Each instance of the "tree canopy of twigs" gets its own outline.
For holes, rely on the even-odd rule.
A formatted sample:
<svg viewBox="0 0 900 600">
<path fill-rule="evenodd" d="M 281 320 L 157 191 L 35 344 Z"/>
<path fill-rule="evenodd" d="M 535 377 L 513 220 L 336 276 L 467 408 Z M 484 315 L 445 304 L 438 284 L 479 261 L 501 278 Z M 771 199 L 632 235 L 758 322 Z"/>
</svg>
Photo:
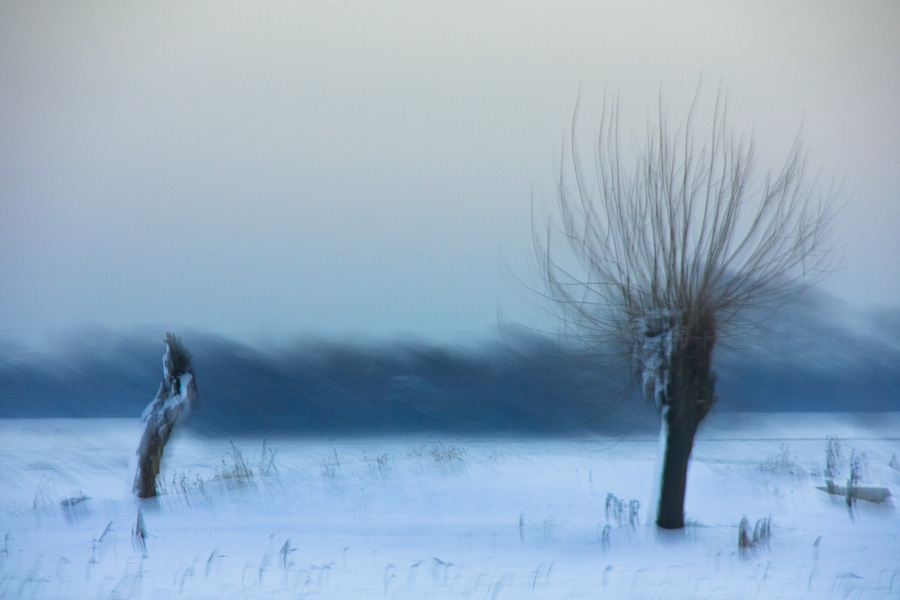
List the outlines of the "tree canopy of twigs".
<svg viewBox="0 0 900 600">
<path fill-rule="evenodd" d="M 724 94 L 718 92 L 710 126 L 704 135 L 698 134 L 697 117 L 700 94 L 699 87 L 683 124 L 673 129 L 660 93 L 658 122 L 649 126 L 643 146 L 632 156 L 623 153 L 617 97 L 604 102 L 599 131 L 595 137 L 593 165 L 586 165 L 577 147 L 578 107 L 573 117 L 571 139 L 563 147 L 557 181 L 558 217 L 533 221 L 536 254 L 550 297 L 562 311 L 566 329 L 582 339 L 633 344 L 635 322 L 677 313 L 726 335 L 740 329 L 734 325 L 751 309 L 776 306 L 832 269 L 830 226 L 839 189 L 833 184 L 823 192 L 815 177 L 809 178 L 805 153 L 799 133 L 780 169 L 758 174 L 753 136 L 735 135 L 730 128 Z"/>
</svg>

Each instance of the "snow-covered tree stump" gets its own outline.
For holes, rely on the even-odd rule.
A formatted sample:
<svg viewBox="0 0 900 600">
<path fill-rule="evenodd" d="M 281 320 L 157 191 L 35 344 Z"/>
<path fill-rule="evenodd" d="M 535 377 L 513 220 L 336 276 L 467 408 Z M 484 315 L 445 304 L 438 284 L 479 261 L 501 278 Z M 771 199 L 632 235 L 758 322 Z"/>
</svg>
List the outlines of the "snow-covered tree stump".
<svg viewBox="0 0 900 600">
<path fill-rule="evenodd" d="M 831 480 L 827 480 L 825 486 L 817 486 L 817 489 L 828 493 L 846 498 L 849 504 L 856 499 L 874 503 L 880 503 L 885 501 L 891 494 L 890 489 L 885 487 L 865 486 L 854 485 L 842 486 L 836 484 Z"/>
<path fill-rule="evenodd" d="M 166 333 L 166 351 L 163 357 L 163 375 L 160 387 L 155 399 L 147 406 L 142 415 L 145 428 L 137 451 L 138 461 L 133 490 L 139 498 L 148 498 L 156 496 L 156 480 L 162 461 L 163 450 L 171 434 L 172 428 L 178 423 L 185 420 L 196 406 L 199 397 L 191 365 L 191 356 L 180 340 L 171 333 Z"/>
</svg>

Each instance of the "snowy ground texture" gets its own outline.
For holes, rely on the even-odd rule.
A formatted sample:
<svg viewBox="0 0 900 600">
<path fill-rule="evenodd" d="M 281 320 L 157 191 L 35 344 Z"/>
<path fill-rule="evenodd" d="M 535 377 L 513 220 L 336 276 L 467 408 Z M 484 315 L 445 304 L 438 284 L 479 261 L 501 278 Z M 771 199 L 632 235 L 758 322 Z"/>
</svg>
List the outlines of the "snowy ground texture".
<svg viewBox="0 0 900 600">
<path fill-rule="evenodd" d="M 139 420 L 0 420 L 0 598 L 349 598 L 642 598 L 900 598 L 900 475 L 894 455 L 900 459 L 900 412 L 867 416 L 839 414 L 712 415 L 695 445 L 686 502 L 689 525 L 683 532 L 663 533 L 645 521 L 658 440 L 641 435 L 570 440 L 457 439 L 422 436 L 372 440 L 236 439 L 211 439 L 186 433 L 173 437 L 165 454 L 164 493 L 157 501 L 140 503 L 128 495 L 134 472 L 129 468 L 140 434 Z M 894 495 L 882 504 L 860 502 L 850 511 L 844 499 L 815 489 L 824 481 L 826 436 L 839 436 L 844 479 L 848 476 L 851 456 L 861 455 L 862 483 L 887 487 Z M 771 536 L 750 549 L 738 548 L 738 524 L 745 515 L 750 523 L 771 518 Z M 629 523 L 628 505 L 640 500 L 639 523 Z M 607 513 L 607 499 L 623 501 L 625 511 Z M 133 536 L 139 508 L 146 538 Z"/>
</svg>

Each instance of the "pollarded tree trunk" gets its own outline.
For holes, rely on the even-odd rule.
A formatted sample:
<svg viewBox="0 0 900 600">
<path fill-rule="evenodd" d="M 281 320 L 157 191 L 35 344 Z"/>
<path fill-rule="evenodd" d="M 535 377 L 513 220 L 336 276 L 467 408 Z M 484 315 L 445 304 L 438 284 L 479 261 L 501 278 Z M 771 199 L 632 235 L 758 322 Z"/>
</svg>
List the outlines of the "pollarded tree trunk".
<svg viewBox="0 0 900 600">
<path fill-rule="evenodd" d="M 715 338 L 713 325 L 710 319 L 705 325 L 686 325 L 677 343 L 673 344 L 667 366 L 668 374 L 661 414 L 666 435 L 663 465 L 661 476 L 659 502 L 657 513 L 657 526 L 667 529 L 679 529 L 684 527 L 684 503 L 686 491 L 688 465 L 697 428 L 710 409 L 714 400 L 714 375 L 711 370 L 711 356 Z"/>
<path fill-rule="evenodd" d="M 661 475 L 659 502 L 657 509 L 657 525 L 662 528 L 669 529 L 679 529 L 684 527 L 684 506 L 688 467 L 696 425 L 691 428 L 691 423 L 683 421 L 676 424 L 666 424 L 666 441 L 663 468 Z"/>
<path fill-rule="evenodd" d="M 161 466 L 163 450 L 170 437 L 172 429 L 178 422 L 185 420 L 198 402 L 198 394 L 192 370 L 190 353 L 172 333 L 166 333 L 166 350 L 163 360 L 163 377 L 157 396 L 147 407 L 142 416 L 145 423 L 145 428 L 138 450 L 138 464 L 133 487 L 134 493 L 140 498 L 147 498 L 157 496 L 155 482 Z"/>
</svg>

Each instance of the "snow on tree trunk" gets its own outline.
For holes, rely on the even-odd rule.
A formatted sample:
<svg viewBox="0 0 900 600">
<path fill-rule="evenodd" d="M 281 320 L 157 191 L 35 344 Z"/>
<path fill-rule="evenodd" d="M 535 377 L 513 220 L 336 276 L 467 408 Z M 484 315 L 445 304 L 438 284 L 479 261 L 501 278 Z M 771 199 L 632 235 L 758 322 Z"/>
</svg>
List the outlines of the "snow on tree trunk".
<svg viewBox="0 0 900 600">
<path fill-rule="evenodd" d="M 668 427 L 664 413 L 667 409 L 664 406 L 660 414 L 660 428 L 656 459 L 654 466 L 650 498 L 648 504 L 646 520 L 649 524 L 651 522 L 656 523 L 659 510 L 659 504 L 662 481 L 662 475 L 665 461 L 666 449 L 668 438 Z"/>
<path fill-rule="evenodd" d="M 198 403 L 198 393 L 191 365 L 191 356 L 180 340 L 171 333 L 166 333 L 166 351 L 163 357 L 163 376 L 156 398 L 147 406 L 142 415 L 145 428 L 137 451 L 138 463 L 133 488 L 134 493 L 140 498 L 147 498 L 157 496 L 155 482 L 161 466 L 163 450 L 171 434 L 172 428 L 178 423 L 185 420 Z"/>
<path fill-rule="evenodd" d="M 660 528 L 677 529 L 684 527 L 684 504 L 689 460 L 697 427 L 713 403 L 714 376 L 711 371 L 711 357 L 714 340 L 714 324 L 712 319 L 689 319 L 687 312 L 662 310 L 649 314 L 636 322 L 634 358 L 641 375 L 645 397 L 653 400 L 661 419 L 657 480 L 654 490 L 658 495 L 650 504 L 656 508 L 656 523 Z"/>
</svg>

